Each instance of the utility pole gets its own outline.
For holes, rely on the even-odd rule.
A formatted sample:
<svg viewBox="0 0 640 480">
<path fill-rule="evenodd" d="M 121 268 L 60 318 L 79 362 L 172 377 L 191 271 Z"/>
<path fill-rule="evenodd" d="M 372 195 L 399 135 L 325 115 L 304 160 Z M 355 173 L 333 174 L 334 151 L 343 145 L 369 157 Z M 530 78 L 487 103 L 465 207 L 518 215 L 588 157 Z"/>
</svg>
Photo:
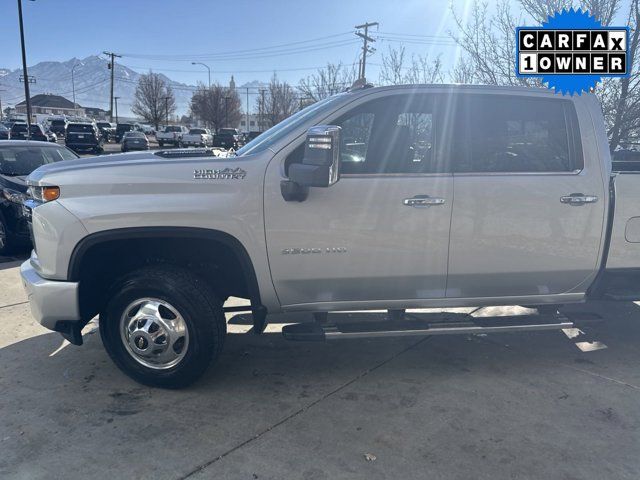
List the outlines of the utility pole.
<svg viewBox="0 0 640 480">
<path fill-rule="evenodd" d="M 3 112 L 2 107 L 1 94 L 0 97 L 0 121 L 4 120 L 3 119 Z M 0 89 L 0 92 L 6 91 L 4 89 Z"/>
<path fill-rule="evenodd" d="M 250 120 L 249 105 L 249 87 L 246 87 L 246 131 L 250 133 L 249 118 Z"/>
<path fill-rule="evenodd" d="M 265 106 L 265 95 L 266 89 L 262 88 L 260 89 L 261 101 L 259 107 L 259 129 L 261 132 L 264 131 L 264 120 L 263 118 Z"/>
<path fill-rule="evenodd" d="M 74 64 L 71 70 L 72 86 L 73 97 L 74 111 L 77 115 L 76 107 L 77 109 L 76 101 L 75 90 L 74 71 L 77 66 L 81 64 L 79 63 L 75 63 L 77 64 Z"/>
<path fill-rule="evenodd" d="M 114 97 L 115 105 L 115 109 L 116 123 L 118 123 L 118 104 L 117 102 L 120 97 L 116 96 Z"/>
<path fill-rule="evenodd" d="M 21 43 L 22 59 L 23 66 L 24 86 L 27 115 L 27 129 L 26 138 L 30 140 L 31 132 L 31 104 L 29 88 L 29 78 L 27 68 L 26 52 L 24 36 L 23 18 L 22 9 L 22 0 L 17 0 L 18 6 L 19 22 Z"/>
<path fill-rule="evenodd" d="M 165 101 L 165 106 L 166 122 L 166 126 L 170 125 L 169 124 L 169 117 L 168 100 L 172 97 L 168 96 L 164 96 L 166 97 L 163 97 Z"/>
<path fill-rule="evenodd" d="M 228 122 L 228 101 L 230 97 L 229 96 L 225 96 L 224 98 L 225 102 L 225 127 L 229 127 Z"/>
<path fill-rule="evenodd" d="M 107 67 L 111 70 L 110 100 L 110 121 L 113 122 L 113 117 L 114 117 L 113 113 L 114 101 L 114 82 L 115 62 L 115 58 L 121 58 L 121 55 L 116 54 L 112 52 L 105 51 L 102 53 L 110 57 L 110 62 Z"/>
<path fill-rule="evenodd" d="M 368 35 L 368 31 L 369 27 L 377 26 L 380 24 L 377 22 L 367 22 L 367 23 L 353 27 L 359 30 L 364 28 L 364 33 L 359 31 L 354 33 L 359 37 L 363 39 L 362 58 L 360 68 L 359 78 L 363 80 L 365 79 L 366 61 L 366 57 L 368 53 L 372 53 L 376 50 L 368 47 L 368 42 L 375 42 L 376 40 Z"/>
</svg>

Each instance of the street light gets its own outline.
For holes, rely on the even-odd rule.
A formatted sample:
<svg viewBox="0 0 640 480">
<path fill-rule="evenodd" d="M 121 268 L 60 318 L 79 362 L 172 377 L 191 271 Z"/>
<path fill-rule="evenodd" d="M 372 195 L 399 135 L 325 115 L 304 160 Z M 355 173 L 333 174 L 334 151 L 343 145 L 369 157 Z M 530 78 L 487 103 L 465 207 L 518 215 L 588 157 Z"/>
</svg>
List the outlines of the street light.
<svg viewBox="0 0 640 480">
<path fill-rule="evenodd" d="M 74 107 L 74 111 L 77 115 L 76 107 L 77 108 L 76 102 L 75 91 L 74 71 L 77 66 L 82 65 L 84 64 L 80 63 L 77 63 L 75 64 L 74 64 L 71 70 L 72 83 L 73 101 Z"/>
<path fill-rule="evenodd" d="M 201 65 L 205 67 L 207 69 L 208 73 L 208 86 L 210 89 L 211 85 L 211 71 L 209 66 L 203 63 L 199 62 L 192 62 L 192 65 Z"/>
<path fill-rule="evenodd" d="M 24 82 L 25 98 L 27 113 L 27 129 L 26 138 L 30 140 L 31 132 L 31 105 L 29 87 L 29 78 L 27 69 L 26 52 L 24 37 L 24 33 L 22 9 L 22 0 L 17 0 L 18 7 L 19 21 L 21 44 L 23 71 Z"/>
</svg>

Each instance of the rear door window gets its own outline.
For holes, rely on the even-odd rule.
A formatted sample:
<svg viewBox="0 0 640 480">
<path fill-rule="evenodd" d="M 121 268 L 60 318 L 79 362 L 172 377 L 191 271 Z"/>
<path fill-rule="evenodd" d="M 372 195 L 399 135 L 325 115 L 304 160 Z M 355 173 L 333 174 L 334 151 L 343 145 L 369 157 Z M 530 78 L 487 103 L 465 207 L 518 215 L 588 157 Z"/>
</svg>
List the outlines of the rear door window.
<svg viewBox="0 0 640 480">
<path fill-rule="evenodd" d="M 550 172 L 571 172 L 583 169 L 583 160 L 577 130 L 577 120 L 572 102 L 501 95 L 463 95 L 458 103 L 456 127 L 457 133 L 454 137 L 466 139 L 452 146 L 456 172 L 471 173 Z"/>
</svg>

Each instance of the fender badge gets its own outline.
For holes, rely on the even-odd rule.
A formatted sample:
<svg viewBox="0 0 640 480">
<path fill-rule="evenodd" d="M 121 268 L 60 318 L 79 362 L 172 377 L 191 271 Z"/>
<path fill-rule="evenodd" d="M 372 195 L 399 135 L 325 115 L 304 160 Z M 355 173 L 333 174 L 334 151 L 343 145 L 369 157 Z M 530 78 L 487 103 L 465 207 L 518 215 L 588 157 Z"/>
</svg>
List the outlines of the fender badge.
<svg viewBox="0 0 640 480">
<path fill-rule="evenodd" d="M 246 171 L 240 168 L 226 168 L 222 169 L 198 169 L 194 170 L 194 179 L 216 179 L 231 180 L 244 179 L 246 175 Z"/>
</svg>

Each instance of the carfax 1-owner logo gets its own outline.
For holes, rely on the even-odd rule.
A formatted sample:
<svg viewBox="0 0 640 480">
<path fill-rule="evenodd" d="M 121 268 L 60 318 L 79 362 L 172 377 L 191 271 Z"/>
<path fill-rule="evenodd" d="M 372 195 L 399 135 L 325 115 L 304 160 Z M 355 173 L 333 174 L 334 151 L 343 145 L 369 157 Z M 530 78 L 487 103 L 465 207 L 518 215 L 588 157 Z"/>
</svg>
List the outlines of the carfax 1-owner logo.
<svg viewBox="0 0 640 480">
<path fill-rule="evenodd" d="M 541 77 L 544 84 L 557 93 L 568 94 L 580 94 L 595 87 L 602 77 L 629 77 L 629 29 L 625 27 L 605 27 L 586 11 L 570 9 L 553 14 L 539 27 L 516 27 L 516 75 L 522 77 Z"/>
</svg>

